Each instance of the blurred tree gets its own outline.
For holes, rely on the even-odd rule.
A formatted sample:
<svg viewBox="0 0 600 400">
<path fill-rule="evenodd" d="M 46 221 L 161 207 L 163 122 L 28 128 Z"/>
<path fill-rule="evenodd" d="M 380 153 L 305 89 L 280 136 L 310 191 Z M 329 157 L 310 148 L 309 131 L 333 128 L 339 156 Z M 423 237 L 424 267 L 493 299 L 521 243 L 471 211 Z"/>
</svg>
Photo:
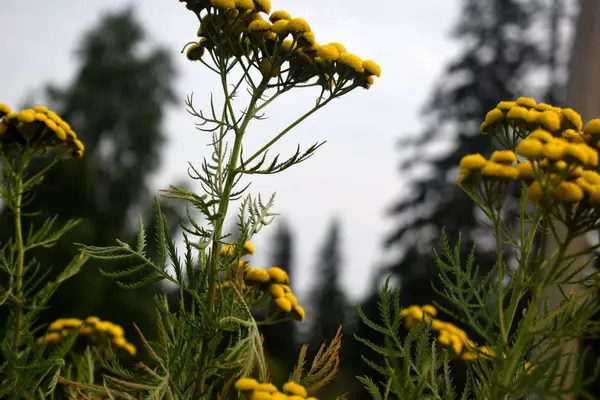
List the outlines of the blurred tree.
<svg viewBox="0 0 600 400">
<path fill-rule="evenodd" d="M 73 242 L 104 246 L 115 243 L 115 239 L 132 240 L 137 230 L 137 215 L 143 215 L 149 238 L 153 237 L 154 218 L 149 178 L 159 165 L 160 155 L 165 139 L 162 123 L 167 105 L 174 102 L 173 81 L 175 75 L 171 57 L 166 50 L 149 47 L 144 31 L 130 9 L 105 15 L 98 25 L 86 34 L 77 53 L 80 65 L 72 82 L 63 89 L 52 86 L 47 88 L 48 105 L 70 123 L 87 147 L 83 159 L 61 164 L 49 172 L 38 189 L 29 210 L 41 210 L 40 215 L 32 216 L 28 222 L 38 225 L 47 217 L 57 215 L 61 218 L 80 218 L 84 221 L 52 249 L 44 249 L 37 257 L 44 257 L 44 263 L 56 273 L 70 260 L 77 251 Z M 94 315 L 122 324 L 135 341 L 132 322 L 147 330 L 153 331 L 151 324 L 154 318 L 153 296 L 158 286 L 125 292 L 109 279 L 100 276 L 99 268 L 113 268 L 107 264 L 88 263 L 80 274 L 66 283 L 53 298 L 50 308 L 43 313 L 43 323 L 59 317 L 83 317 Z M 173 230 L 177 228 L 179 210 L 165 205 Z M 10 217 L 5 209 L 0 217 L 1 222 Z M 12 232 L 2 230 L 3 239 Z M 1 226 L 11 226 L 3 222 Z"/>
<path fill-rule="evenodd" d="M 331 340 L 337 332 L 339 326 L 345 324 L 346 304 L 345 294 L 340 286 L 340 275 L 342 266 L 340 238 L 340 222 L 335 218 L 331 223 L 324 243 L 320 251 L 320 256 L 318 260 L 314 278 L 314 288 L 310 296 L 310 310 L 309 319 L 311 326 L 309 336 L 309 342 L 312 352 L 316 352 L 323 342 Z"/>
<path fill-rule="evenodd" d="M 264 343 L 266 352 L 271 356 L 290 366 L 297 360 L 296 344 L 294 338 L 296 322 L 291 321 L 275 325 L 262 327 L 261 331 L 265 339 Z M 290 227 L 283 219 L 279 223 L 275 232 L 272 237 L 271 256 L 270 266 L 276 266 L 281 268 L 287 272 L 290 277 L 290 282 L 293 288 L 293 236 Z"/>
</svg>

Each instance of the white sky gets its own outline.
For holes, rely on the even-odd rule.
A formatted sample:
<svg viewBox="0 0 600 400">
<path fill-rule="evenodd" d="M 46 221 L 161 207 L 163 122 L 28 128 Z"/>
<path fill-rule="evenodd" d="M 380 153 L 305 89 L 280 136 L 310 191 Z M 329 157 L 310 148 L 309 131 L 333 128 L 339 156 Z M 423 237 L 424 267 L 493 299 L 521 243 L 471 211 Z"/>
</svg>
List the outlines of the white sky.
<svg viewBox="0 0 600 400">
<path fill-rule="evenodd" d="M 396 143 L 400 135 L 418 131 L 420 110 L 430 91 L 432 85 L 457 47 L 447 36 L 459 13 L 459 0 L 376 0 L 370 1 L 272 0 L 274 10 L 284 9 L 309 21 L 319 43 L 340 41 L 354 54 L 379 62 L 383 70 L 382 76 L 369 91 L 359 90 L 333 102 L 287 135 L 276 148 L 283 154 L 293 154 L 298 143 L 305 146 L 324 139 L 328 142 L 308 161 L 281 174 L 253 180 L 250 191 L 267 197 L 273 192 L 277 193 L 275 209 L 288 221 L 295 234 L 295 283 L 301 293 L 310 287 L 310 276 L 331 218 L 335 215 L 342 219 L 342 231 L 344 267 L 343 284 L 352 300 L 358 300 L 370 285 L 371 272 L 387 257 L 382 251 L 383 238 L 397 222 L 388 217 L 386 211 L 403 191 L 403 179 L 397 168 L 398 154 Z M 200 64 L 191 64 L 179 53 L 183 45 L 194 38 L 198 26 L 195 18 L 178 0 L 145 0 L 131 1 L 109 0 L 30 0 L 12 2 L 2 8 L 0 82 L 2 93 L 0 101 L 15 107 L 48 82 L 63 84 L 69 82 L 76 68 L 74 52 L 84 31 L 96 25 L 103 13 L 133 4 L 152 41 L 171 49 L 178 69 L 177 92 L 180 102 L 177 107 L 169 111 L 165 125 L 169 141 L 164 151 L 161 171 L 153 181 L 157 190 L 185 176 L 188 162 L 196 163 L 208 154 L 207 135 L 195 130 L 193 118 L 186 114 L 183 102 L 192 90 L 199 109 L 206 103 L 210 90 L 218 91 L 217 79 Z M 313 98 L 308 95 L 282 97 L 268 112 L 269 120 L 256 122 L 249 130 L 247 147 L 257 148 L 310 107 Z M 268 245 L 274 231 L 270 227 L 263 230 L 254 240 L 257 251 L 253 264 L 263 266 L 270 251 Z"/>
</svg>

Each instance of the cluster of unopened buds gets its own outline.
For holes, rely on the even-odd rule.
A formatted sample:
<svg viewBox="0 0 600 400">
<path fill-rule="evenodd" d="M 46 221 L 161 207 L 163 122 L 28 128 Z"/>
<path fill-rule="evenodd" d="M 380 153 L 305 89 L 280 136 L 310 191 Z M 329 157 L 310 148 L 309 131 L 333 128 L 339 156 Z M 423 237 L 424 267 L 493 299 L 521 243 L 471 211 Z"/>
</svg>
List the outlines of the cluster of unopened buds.
<svg viewBox="0 0 600 400">
<path fill-rule="evenodd" d="M 577 206 L 579 216 L 597 212 L 600 201 L 600 175 L 597 171 L 599 159 L 598 152 L 598 145 L 600 137 L 600 119 L 591 120 L 584 126 L 580 115 L 572 109 L 562 109 L 527 98 L 520 98 L 513 102 L 503 101 L 488 113 L 480 128 L 483 133 L 493 135 L 507 149 L 494 152 L 488 160 L 480 154 L 469 154 L 460 161 L 460 171 L 459 184 L 466 189 L 471 191 L 475 188 L 481 191 L 495 188 L 494 184 L 504 184 L 512 180 L 520 180 L 526 183 L 528 188 L 527 195 L 530 201 L 549 209 L 558 204 L 570 211 L 572 204 Z M 564 212 L 555 212 L 559 216 Z"/>
<path fill-rule="evenodd" d="M 286 271 L 278 267 L 271 267 L 267 269 L 255 268 L 251 267 L 248 262 L 239 260 L 237 264 L 240 271 L 243 277 L 244 289 L 249 288 L 256 289 L 262 293 L 268 293 L 272 298 L 280 311 L 286 313 L 292 313 L 300 321 L 304 321 L 305 317 L 305 310 L 299 304 L 297 299 L 289 285 L 289 277 Z M 240 256 L 250 255 L 254 254 L 254 246 L 249 242 L 245 242 L 241 250 Z M 234 256 L 235 249 L 235 245 L 226 245 L 221 250 L 221 255 L 230 257 Z M 233 287 L 233 282 L 227 281 L 219 287 L 224 288 Z"/>
<path fill-rule="evenodd" d="M 55 113 L 44 106 L 39 106 L 22 110 L 14 113 L 7 104 L 0 103 L 0 153 L 7 155 L 20 154 L 27 148 L 34 153 L 43 154 L 51 149 L 60 151 L 64 149 L 76 157 L 81 157 L 84 152 L 84 146 L 68 123 Z"/>
<path fill-rule="evenodd" d="M 136 347 L 125 339 L 124 332 L 122 327 L 109 321 L 103 321 L 96 317 L 91 316 L 83 320 L 75 318 L 68 318 L 56 320 L 49 325 L 46 335 L 38 338 L 38 343 L 52 344 L 56 344 L 60 343 L 77 331 L 78 339 L 82 339 L 86 344 L 95 346 L 108 344 L 109 342 L 116 347 L 124 350 L 132 356 L 136 355 Z"/>
<path fill-rule="evenodd" d="M 440 345 L 453 349 L 451 350 L 464 361 L 472 361 L 478 359 L 492 359 L 496 357 L 496 353 L 493 349 L 486 345 L 482 346 L 477 346 L 468 336 L 466 332 L 455 325 L 435 318 L 438 313 L 436 308 L 431 305 L 425 305 L 421 306 L 413 305 L 402 310 L 400 316 L 404 318 L 404 324 L 408 329 L 422 322 L 428 324 L 434 332 L 438 334 L 437 340 Z M 523 365 L 525 370 L 529 373 L 533 370 L 531 362 L 527 361 Z"/>
<path fill-rule="evenodd" d="M 281 10 L 271 13 L 271 0 L 179 0 L 186 3 L 188 9 L 194 11 L 200 20 L 200 27 L 198 31 L 199 41 L 188 44 L 186 55 L 191 61 L 202 60 L 206 51 L 211 52 L 214 59 L 235 57 L 247 60 L 249 64 L 257 68 L 265 79 L 278 78 L 278 84 L 283 86 L 305 82 L 316 77 L 323 89 L 332 90 L 336 85 L 341 87 L 348 83 L 361 86 L 368 89 L 374 82 L 374 76 L 380 76 L 381 72 L 379 65 L 370 60 L 363 60 L 359 57 L 346 51 L 344 46 L 336 42 L 323 45 L 318 45 L 309 24 L 303 18 L 293 18 L 288 12 Z M 270 14 L 267 21 L 263 18 L 263 14 Z"/>
<path fill-rule="evenodd" d="M 254 379 L 250 378 L 240 378 L 235 384 L 236 389 L 247 394 L 251 400 L 319 400 L 315 397 L 308 397 L 308 393 L 305 387 L 295 382 L 290 381 L 283 385 L 282 391 L 279 391 L 277 387 L 270 383 L 260 383 Z"/>
</svg>

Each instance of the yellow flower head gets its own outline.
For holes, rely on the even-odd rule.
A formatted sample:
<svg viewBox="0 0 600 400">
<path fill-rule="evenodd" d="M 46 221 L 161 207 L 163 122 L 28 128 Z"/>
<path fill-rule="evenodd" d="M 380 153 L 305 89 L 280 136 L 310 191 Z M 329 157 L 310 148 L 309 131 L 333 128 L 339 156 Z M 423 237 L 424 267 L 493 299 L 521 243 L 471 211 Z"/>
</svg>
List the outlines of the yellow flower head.
<svg viewBox="0 0 600 400">
<path fill-rule="evenodd" d="M 553 106 L 545 103 L 539 103 L 534 107 L 540 112 L 552 110 L 555 108 Z"/>
<path fill-rule="evenodd" d="M 77 157 L 81 157 L 83 154 L 85 149 L 84 145 L 80 140 L 76 139 L 73 142 L 74 146 L 75 144 L 76 149 L 74 152 L 75 156 Z"/>
<path fill-rule="evenodd" d="M 510 165 L 517 162 L 518 160 L 516 155 L 513 151 L 507 150 L 501 150 L 499 151 L 494 151 L 490 159 L 491 161 L 496 162 L 502 164 L 506 164 Z"/>
<path fill-rule="evenodd" d="M 245 10 L 254 10 L 255 6 L 253 0 L 234 0 L 236 9 Z"/>
<path fill-rule="evenodd" d="M 282 297 L 285 295 L 285 291 L 284 290 L 280 284 L 271 284 L 268 289 L 269 293 L 274 297 L 277 298 Z"/>
<path fill-rule="evenodd" d="M 527 123 L 532 124 L 538 124 L 541 117 L 542 113 L 534 109 L 531 109 L 525 114 L 524 118 Z"/>
<path fill-rule="evenodd" d="M 279 11 L 275 11 L 270 15 L 269 20 L 273 23 L 274 23 L 280 20 L 291 20 L 292 18 L 291 14 L 283 10 L 277 10 Z"/>
<path fill-rule="evenodd" d="M 31 110 L 27 109 L 22 111 L 17 114 L 17 119 L 21 122 L 27 123 L 32 122 L 35 120 L 35 114 L 33 110 Z"/>
<path fill-rule="evenodd" d="M 585 144 L 568 143 L 565 147 L 566 149 L 566 154 L 572 158 L 572 159 L 581 164 L 588 165 L 593 168 L 598 161 L 597 152 L 589 147 Z"/>
<path fill-rule="evenodd" d="M 505 111 L 509 110 L 513 107 L 514 107 L 516 103 L 511 101 L 502 101 L 497 104 L 496 108 L 501 110 L 505 110 Z"/>
<path fill-rule="evenodd" d="M 562 137 L 568 140 L 569 142 L 574 143 L 584 143 L 585 141 L 583 137 L 580 132 L 573 129 L 567 129 L 562 132 Z"/>
<path fill-rule="evenodd" d="M 253 0 L 255 5 L 255 7 L 258 11 L 263 12 L 267 14 L 269 14 L 271 10 L 271 4 L 270 0 Z"/>
<path fill-rule="evenodd" d="M 518 105 L 529 108 L 533 108 L 536 107 L 537 103 L 534 99 L 526 97 L 520 97 L 514 102 Z"/>
<path fill-rule="evenodd" d="M 543 156 L 547 157 L 548 159 L 556 161 L 564 158 L 566 154 L 566 145 L 561 142 L 554 140 L 544 145 L 542 151 Z"/>
<path fill-rule="evenodd" d="M 531 160 L 537 159 L 541 156 L 544 145 L 538 140 L 534 138 L 527 138 L 519 143 L 516 149 L 517 153 Z"/>
<path fill-rule="evenodd" d="M 42 122 L 46 121 L 48 118 L 46 114 L 38 112 L 37 111 L 34 115 L 35 120 Z"/>
<path fill-rule="evenodd" d="M 437 309 L 432 305 L 427 304 L 422 307 L 423 312 L 428 315 L 432 317 L 438 316 L 437 315 Z"/>
<path fill-rule="evenodd" d="M 487 113 L 485 117 L 485 121 L 487 125 L 490 125 L 495 123 L 503 119 L 504 118 L 504 114 L 503 113 L 500 109 L 496 108 Z"/>
<path fill-rule="evenodd" d="M 533 169 L 533 165 L 530 161 L 527 161 L 520 163 L 516 166 L 519 172 L 519 177 L 522 179 L 526 180 L 530 180 L 534 178 L 535 174 L 534 167 Z"/>
<path fill-rule="evenodd" d="M 583 132 L 590 135 L 600 135 L 600 119 L 592 119 L 587 123 L 583 129 Z"/>
<path fill-rule="evenodd" d="M 524 107 L 519 106 L 515 106 L 509 110 L 507 114 L 507 118 L 515 120 L 521 120 L 525 121 L 527 119 L 528 113 L 528 109 Z"/>
<path fill-rule="evenodd" d="M 533 202 L 536 203 L 540 203 L 538 202 L 542 199 L 543 193 L 542 187 L 540 183 L 541 182 L 535 181 L 528 187 L 527 195 L 528 199 Z"/>
<path fill-rule="evenodd" d="M 124 335 L 124 331 L 122 327 L 118 325 L 111 323 L 108 324 L 106 331 L 113 336 L 117 337 L 121 337 Z"/>
<path fill-rule="evenodd" d="M 270 279 L 280 284 L 287 284 L 289 281 L 289 277 L 287 273 L 282 269 L 278 267 L 272 267 L 267 270 Z"/>
<path fill-rule="evenodd" d="M 289 21 L 285 20 L 279 20 L 272 24 L 271 28 L 271 32 L 275 33 L 275 34 L 284 36 L 288 34 L 289 32 L 287 28 L 289 23 Z"/>
<path fill-rule="evenodd" d="M 577 112 L 570 108 L 566 108 L 561 110 L 562 115 L 569 124 L 577 131 L 581 131 L 583 124 L 582 120 L 581 115 L 577 113 Z"/>
<path fill-rule="evenodd" d="M 368 89 L 373 85 L 374 81 L 374 76 L 372 75 L 365 77 L 365 81 L 363 85 L 362 86 L 363 88 Z M 331 82 L 331 87 L 333 87 L 334 83 L 333 79 L 329 82 Z"/>
<path fill-rule="evenodd" d="M 543 127 L 552 132 L 558 131 L 561 126 L 561 116 L 554 111 L 547 110 L 549 111 L 543 111 L 541 116 L 540 121 Z"/>
<path fill-rule="evenodd" d="M 290 312 L 292 308 L 292 303 L 285 297 L 280 297 L 276 298 L 275 302 L 279 308 L 280 309 L 285 312 Z"/>
<path fill-rule="evenodd" d="M 272 397 L 271 393 L 260 391 L 254 391 L 250 397 L 250 400 L 273 400 L 273 395 Z"/>
<path fill-rule="evenodd" d="M 336 47 L 332 45 L 322 45 L 324 46 L 319 47 L 316 52 L 317 56 L 328 62 L 332 62 L 338 59 L 339 55 L 339 53 Z"/>
<path fill-rule="evenodd" d="M 283 391 L 288 393 L 289 394 L 303 397 L 304 398 L 308 396 L 307 390 L 301 385 L 295 382 L 290 381 L 283 385 Z"/>
<path fill-rule="evenodd" d="M 298 301 L 296 297 L 293 293 L 289 292 L 286 292 L 284 296 L 285 296 L 285 298 L 289 300 L 293 307 L 298 305 Z"/>
<path fill-rule="evenodd" d="M 300 322 L 304 321 L 305 319 L 305 310 L 300 306 L 298 305 L 293 307 L 294 312 L 296 313 Z"/>
<path fill-rule="evenodd" d="M 293 40 L 287 39 L 281 43 L 280 51 L 283 53 L 289 53 L 293 52 L 296 48 L 296 46 Z"/>
<path fill-rule="evenodd" d="M 268 58 L 263 58 L 259 63 L 259 69 L 264 78 L 272 78 L 278 76 L 280 72 L 280 68 L 277 66 L 273 66 L 271 62 Z"/>
<path fill-rule="evenodd" d="M 237 381 L 236 382 L 234 386 L 237 390 L 242 391 L 251 391 L 255 389 L 259 384 L 255 379 L 249 378 L 242 378 Z"/>
<path fill-rule="evenodd" d="M 245 242 L 243 246 L 243 251 L 241 251 L 245 254 L 248 254 L 253 255 L 255 252 L 255 247 L 249 242 Z"/>
<path fill-rule="evenodd" d="M 554 140 L 554 138 L 551 133 L 545 130 L 541 129 L 537 129 L 531 133 L 528 137 L 529 138 L 536 139 L 545 144 Z"/>
<path fill-rule="evenodd" d="M 49 109 L 45 106 L 37 106 L 33 107 L 33 110 L 40 113 L 48 113 L 49 111 Z"/>
<path fill-rule="evenodd" d="M 519 176 L 519 172 L 517 168 L 512 166 L 509 166 L 498 163 L 492 161 L 488 161 L 484 166 L 481 171 L 482 175 L 488 177 L 492 177 L 502 179 L 517 179 Z"/>
<path fill-rule="evenodd" d="M 126 343 L 123 347 L 125 351 L 127 351 L 131 356 L 135 356 L 136 352 L 137 352 L 136 348 L 133 344 L 129 343 Z"/>
<path fill-rule="evenodd" d="M 578 202 L 582 199 L 584 194 L 582 188 L 573 182 L 567 181 L 563 181 L 552 191 L 552 195 L 559 200 L 568 203 L 574 203 Z"/>
<path fill-rule="evenodd" d="M 310 26 L 309 25 L 304 19 L 300 18 L 293 18 L 289 20 L 289 23 L 287 27 L 288 31 L 292 33 L 299 33 L 310 32 L 311 30 Z"/>
<path fill-rule="evenodd" d="M 235 9 L 236 4 L 234 0 L 210 0 L 211 5 L 218 8 L 229 9 Z"/>
<path fill-rule="evenodd" d="M 314 45 L 316 43 L 314 33 L 312 32 L 304 32 L 298 39 L 298 44 L 305 47 Z"/>
<path fill-rule="evenodd" d="M 261 32 L 268 31 L 271 29 L 271 25 L 269 22 L 262 19 L 257 19 L 253 21 L 248 25 L 248 31 L 251 32 Z"/>
<path fill-rule="evenodd" d="M 66 141 L 67 137 L 66 133 L 63 128 L 59 127 L 58 126 L 55 130 L 56 137 L 61 141 Z"/>
<path fill-rule="evenodd" d="M 7 104 L 1 103 L 0 104 L 0 117 L 1 117 L 7 114 L 11 113 L 11 109 Z"/>
<path fill-rule="evenodd" d="M 271 383 L 259 383 L 253 390 L 259 392 L 274 393 L 278 391 L 276 387 L 276 386 Z"/>
<path fill-rule="evenodd" d="M 356 72 L 361 74 L 364 73 L 364 69 L 363 64 L 361 58 L 353 54 L 349 53 L 341 53 L 337 61 L 341 64 L 346 65 Z"/>
<path fill-rule="evenodd" d="M 186 55 L 187 59 L 191 61 L 196 61 L 201 59 L 203 55 L 205 50 L 203 46 L 202 45 L 198 43 L 194 43 L 187 48 Z"/>
<path fill-rule="evenodd" d="M 363 63 L 363 67 L 366 72 L 372 75 L 379 77 L 381 76 L 381 68 L 378 64 L 371 60 L 364 60 Z"/>
</svg>

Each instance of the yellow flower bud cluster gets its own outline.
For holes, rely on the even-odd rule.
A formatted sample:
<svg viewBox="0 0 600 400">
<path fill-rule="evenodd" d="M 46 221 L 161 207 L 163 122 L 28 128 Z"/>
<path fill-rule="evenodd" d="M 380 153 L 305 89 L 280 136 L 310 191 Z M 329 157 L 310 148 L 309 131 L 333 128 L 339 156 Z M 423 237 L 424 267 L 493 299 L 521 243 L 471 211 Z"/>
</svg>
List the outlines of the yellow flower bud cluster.
<svg viewBox="0 0 600 400">
<path fill-rule="evenodd" d="M 400 311 L 400 316 L 404 319 L 404 323 L 407 328 L 411 328 L 422 321 L 430 325 L 432 330 L 438 333 L 437 341 L 442 345 L 451 348 L 456 355 L 467 361 L 475 359 L 479 355 L 489 353 L 490 349 L 484 346 L 478 348 L 473 341 L 469 339 L 465 331 L 450 323 L 435 318 L 438 313 L 437 309 L 431 305 L 417 306 L 419 305 L 412 305 Z"/>
<path fill-rule="evenodd" d="M 284 384 L 281 391 L 274 385 L 270 383 L 260 383 L 254 379 L 245 377 L 238 380 L 234 385 L 236 389 L 248 395 L 250 400 L 319 400 L 315 397 L 309 397 L 306 388 L 298 383 L 291 381 Z"/>
<path fill-rule="evenodd" d="M 336 42 L 320 45 L 316 42 L 314 33 L 307 21 L 282 10 L 275 11 L 266 18 L 262 16 L 271 12 L 270 0 L 212 0 L 203 2 L 186 0 L 189 9 L 193 10 L 200 18 L 199 41 L 190 43 L 186 51 L 187 58 L 192 61 L 201 60 L 207 50 L 217 58 L 244 57 L 257 68 L 265 79 L 278 78 L 286 84 L 305 82 L 315 77 L 325 89 L 330 90 L 336 85 L 349 83 L 368 89 L 374 82 L 374 76 L 381 76 L 381 67 L 372 60 L 363 60 L 358 56 L 348 52 L 344 46 Z M 282 71 L 287 71 L 287 76 L 281 77 Z"/>
<path fill-rule="evenodd" d="M 64 147 L 76 157 L 81 157 L 84 152 L 84 146 L 68 123 L 55 113 L 44 106 L 38 106 L 13 113 L 8 105 L 0 103 L 0 153 L 22 152 L 26 148 L 42 154 L 51 149 L 59 150 Z"/>
<path fill-rule="evenodd" d="M 289 276 L 284 270 L 278 267 L 272 267 L 266 270 L 252 267 L 247 265 L 244 270 L 244 280 L 247 285 L 258 285 L 261 290 L 270 294 L 279 310 L 286 313 L 293 313 L 296 318 L 300 321 L 304 321 L 305 317 L 305 310 L 299 304 L 297 299 L 289 285 Z"/>
<path fill-rule="evenodd" d="M 240 256 L 251 255 L 255 254 L 255 248 L 253 244 L 249 242 L 245 242 L 241 249 L 241 253 Z M 220 255 L 223 256 L 228 256 L 230 257 L 234 255 L 235 250 L 236 246 L 232 244 L 227 244 L 220 249 Z"/>
<path fill-rule="evenodd" d="M 115 346 L 124 350 L 133 356 L 137 353 L 135 346 L 127 341 L 124 336 L 124 331 L 122 327 L 109 321 L 102 321 L 97 317 L 91 316 L 83 320 L 75 318 L 58 319 L 51 323 L 48 328 L 46 336 L 38 338 L 38 343 L 57 344 L 61 342 L 73 332 L 76 330 L 80 338 L 84 339 L 87 344 L 94 345 L 101 345 L 110 342 Z"/>
<path fill-rule="evenodd" d="M 512 150 L 496 151 L 488 161 L 480 154 L 471 154 L 461 158 L 459 185 L 468 187 L 482 179 L 509 180 L 518 179 L 525 181 L 528 186 L 527 198 L 536 203 L 543 203 L 546 198 L 565 204 L 579 204 L 584 201 L 584 205 L 594 210 L 600 203 L 600 176 L 597 171 L 599 162 L 598 147 L 600 136 L 600 120 L 592 120 L 584 126 L 580 114 L 569 108 L 563 109 L 542 103 L 538 103 L 533 99 L 521 97 L 514 102 L 503 101 L 488 113 L 482 125 L 482 133 L 497 133 L 512 124 L 517 124 L 521 127 L 516 129 L 519 140 L 514 143 L 516 154 Z M 518 160 L 517 155 L 523 158 Z"/>
</svg>

